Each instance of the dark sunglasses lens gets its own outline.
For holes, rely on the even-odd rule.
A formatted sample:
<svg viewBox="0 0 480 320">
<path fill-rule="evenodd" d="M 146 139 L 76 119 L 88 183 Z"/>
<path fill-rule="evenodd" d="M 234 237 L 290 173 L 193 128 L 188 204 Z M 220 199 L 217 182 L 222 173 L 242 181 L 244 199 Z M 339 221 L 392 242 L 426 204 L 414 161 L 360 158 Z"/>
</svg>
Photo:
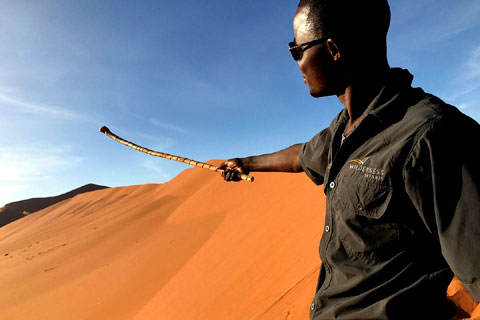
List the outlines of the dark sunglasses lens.
<svg viewBox="0 0 480 320">
<path fill-rule="evenodd" d="M 295 42 L 289 42 L 289 50 L 294 60 L 296 61 L 300 60 L 301 56 L 301 51 L 297 46 Z"/>
<path fill-rule="evenodd" d="M 294 60 L 297 61 L 301 59 L 302 51 L 297 48 L 293 49 L 290 50 L 290 51 Z"/>
</svg>

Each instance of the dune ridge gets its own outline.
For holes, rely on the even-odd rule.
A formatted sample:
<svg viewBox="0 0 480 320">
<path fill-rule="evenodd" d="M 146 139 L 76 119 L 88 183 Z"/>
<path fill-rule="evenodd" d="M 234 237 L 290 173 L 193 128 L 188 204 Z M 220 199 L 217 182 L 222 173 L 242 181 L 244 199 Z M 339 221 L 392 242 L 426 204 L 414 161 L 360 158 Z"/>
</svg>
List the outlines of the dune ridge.
<svg viewBox="0 0 480 320">
<path fill-rule="evenodd" d="M 25 216 L 43 209 L 61 201 L 71 198 L 78 194 L 103 189 L 109 187 L 93 184 L 87 184 L 85 185 L 60 195 L 49 197 L 34 198 L 8 203 L 0 209 L 0 228 L 9 223 L 24 217 Z"/>
<path fill-rule="evenodd" d="M 314 292 L 320 262 L 317 251 L 323 225 L 325 206 L 323 187 L 316 187 L 304 174 L 256 173 L 254 183 L 226 183 L 215 173 L 197 168 L 185 170 L 166 184 L 152 184 L 104 189 L 75 196 L 0 228 L 0 319 L 160 319 L 164 320 L 205 319 L 308 319 L 309 306 Z M 450 293 L 460 301 L 465 301 L 458 288 Z"/>
</svg>

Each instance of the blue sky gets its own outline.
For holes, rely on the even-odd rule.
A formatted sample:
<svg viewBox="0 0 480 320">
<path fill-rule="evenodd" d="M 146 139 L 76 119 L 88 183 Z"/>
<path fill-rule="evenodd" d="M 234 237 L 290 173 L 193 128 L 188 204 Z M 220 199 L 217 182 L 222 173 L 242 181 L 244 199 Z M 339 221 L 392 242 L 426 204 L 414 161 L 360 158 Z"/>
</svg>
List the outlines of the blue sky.
<svg viewBox="0 0 480 320">
<path fill-rule="evenodd" d="M 306 141 L 327 125 L 342 107 L 335 97 L 316 99 L 310 97 L 297 66 L 287 50 L 287 43 L 293 38 L 292 19 L 298 1 L 271 0 L 257 1 L 204 1 L 182 0 L 172 1 L 0 0 L 0 164 L 0 205 L 22 199 L 59 194 L 88 183 L 116 186 L 166 182 L 188 166 L 139 153 L 114 142 L 97 132 L 100 126 L 106 125 L 117 134 L 146 147 L 203 161 L 272 152 L 296 143 Z M 479 0 L 404 0 L 391 2 L 392 20 L 389 37 L 389 60 L 391 65 L 407 68 L 415 75 L 414 84 L 457 106 L 479 122 L 480 116 L 480 5 Z"/>
</svg>

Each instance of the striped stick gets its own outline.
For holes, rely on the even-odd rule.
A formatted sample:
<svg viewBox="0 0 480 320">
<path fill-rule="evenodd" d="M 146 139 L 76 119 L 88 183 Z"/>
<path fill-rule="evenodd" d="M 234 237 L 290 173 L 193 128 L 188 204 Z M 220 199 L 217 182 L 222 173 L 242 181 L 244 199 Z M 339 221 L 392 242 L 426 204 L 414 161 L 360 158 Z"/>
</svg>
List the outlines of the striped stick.
<svg viewBox="0 0 480 320">
<path fill-rule="evenodd" d="M 207 163 L 195 161 L 190 159 L 156 151 L 151 150 L 137 145 L 118 136 L 111 132 L 106 126 L 102 126 L 99 131 L 103 133 L 107 136 L 118 142 L 134 149 L 138 151 L 146 153 L 150 155 L 184 163 L 218 172 L 222 172 L 225 171 L 217 168 L 217 167 Z M 239 178 L 246 181 L 253 182 L 255 177 L 239 173 Z"/>
</svg>

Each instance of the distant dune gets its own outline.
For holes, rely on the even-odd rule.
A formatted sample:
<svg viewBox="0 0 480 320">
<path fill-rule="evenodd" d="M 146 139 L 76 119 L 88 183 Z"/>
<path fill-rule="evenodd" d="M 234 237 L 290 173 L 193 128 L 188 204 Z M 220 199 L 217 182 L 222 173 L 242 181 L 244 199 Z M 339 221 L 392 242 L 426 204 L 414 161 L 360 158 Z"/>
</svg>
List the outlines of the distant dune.
<svg viewBox="0 0 480 320">
<path fill-rule="evenodd" d="M 255 173 L 255 183 L 225 183 L 217 174 L 197 168 L 186 170 L 168 183 L 105 189 L 81 194 L 11 223 L 0 229 L 0 319 L 158 319 L 162 320 L 263 319 L 307 319 L 320 265 L 317 250 L 323 226 L 325 203 L 322 187 L 317 187 L 303 174 Z M 460 285 L 449 294 L 456 296 L 459 303 L 470 302 L 469 309 L 477 305 L 463 296 Z"/>
<path fill-rule="evenodd" d="M 107 188 L 108 187 L 92 184 L 88 184 L 63 194 L 56 196 L 51 197 L 35 198 L 9 203 L 0 209 L 0 227 L 23 217 L 29 214 L 36 212 L 54 204 L 61 201 L 74 197 L 75 195 L 96 190 Z"/>
</svg>

